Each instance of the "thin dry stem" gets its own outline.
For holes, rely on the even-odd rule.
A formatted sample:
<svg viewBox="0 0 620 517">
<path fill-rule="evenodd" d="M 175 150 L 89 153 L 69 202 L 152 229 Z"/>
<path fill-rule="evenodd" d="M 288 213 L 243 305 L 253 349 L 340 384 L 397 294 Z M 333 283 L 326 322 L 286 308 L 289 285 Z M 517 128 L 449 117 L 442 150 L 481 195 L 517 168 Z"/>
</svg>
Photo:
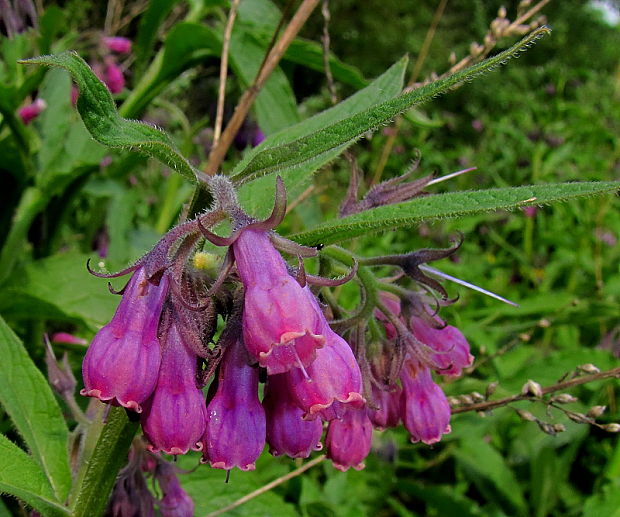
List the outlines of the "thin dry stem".
<svg viewBox="0 0 620 517">
<path fill-rule="evenodd" d="M 326 456 L 323 454 L 305 464 L 299 468 L 285 475 L 278 478 L 254 491 L 249 493 L 227 506 L 210 513 L 205 517 L 214 517 L 234 509 L 246 503 L 252 499 L 276 487 L 301 474 L 325 460 Z"/>
<path fill-rule="evenodd" d="M 228 150 L 262 87 L 281 59 L 285 52 L 320 0 L 304 0 L 285 29 L 282 35 L 269 52 L 253 83 L 243 94 L 228 124 L 224 130 L 218 143 L 211 151 L 205 170 L 206 174 L 211 175 L 215 174 L 223 161 Z"/>
<path fill-rule="evenodd" d="M 589 375 L 580 376 L 570 380 L 557 383 L 541 389 L 543 395 L 565 390 L 572 387 L 596 381 L 612 378 L 620 378 L 620 366 L 613 369 Z M 510 404 L 514 402 L 525 400 L 536 400 L 529 394 L 520 394 L 493 401 L 487 401 L 454 408 L 451 410 L 452 414 L 462 413 L 472 411 L 487 411 Z"/>
<path fill-rule="evenodd" d="M 213 145 L 217 145 L 221 135 L 224 111 L 225 91 L 228 72 L 228 63 L 230 40 L 240 0 L 233 0 L 229 13 L 224 35 L 220 66 L 218 100 L 216 114 L 216 118 L 214 130 L 214 141 Z"/>
</svg>

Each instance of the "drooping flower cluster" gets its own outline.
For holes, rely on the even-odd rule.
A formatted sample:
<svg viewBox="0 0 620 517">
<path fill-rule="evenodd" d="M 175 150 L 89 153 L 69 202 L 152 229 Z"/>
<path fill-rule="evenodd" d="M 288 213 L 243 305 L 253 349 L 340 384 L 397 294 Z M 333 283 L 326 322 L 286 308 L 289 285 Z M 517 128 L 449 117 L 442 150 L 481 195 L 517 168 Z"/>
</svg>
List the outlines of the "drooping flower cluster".
<svg viewBox="0 0 620 517">
<path fill-rule="evenodd" d="M 325 451 L 337 469 L 361 468 L 371 448 L 372 428 L 383 429 L 403 422 L 413 440 L 433 444 L 449 431 L 450 409 L 443 391 L 433 380 L 431 372 L 457 377 L 472 361 L 467 342 L 457 329 L 446 325 L 426 306 L 424 297 L 411 290 L 403 300 L 383 292 L 374 315 L 383 326 L 385 337 L 375 353 L 365 353 L 366 322 L 354 318 L 330 323 L 326 316 L 327 310 L 310 287 L 333 286 L 349 280 L 356 274 L 356 266 L 342 279 L 330 279 L 306 274 L 301 257 L 317 252 L 281 238 L 270 230 L 280 222 L 285 212 L 283 185 L 278 181 L 276 205 L 270 218 L 259 223 L 241 212 L 226 196 L 211 212 L 171 230 L 149 254 L 121 274 L 133 271 L 113 320 L 96 334 L 83 362 L 84 394 L 138 412 L 149 451 L 175 455 L 201 449 L 203 460 L 214 468 L 252 470 L 266 444 L 272 454 L 304 458 L 323 447 L 321 441 L 326 426 Z M 202 261 L 191 260 L 202 237 L 228 249 L 219 272 L 190 266 Z M 393 257 L 384 258 L 386 263 L 399 266 L 418 281 L 415 264 L 425 257 L 405 255 L 401 264 Z M 233 221 L 233 234 L 227 238 L 216 236 L 210 229 L 227 214 Z M 299 267 L 290 267 L 277 249 L 299 256 Z M 225 323 L 218 333 L 218 315 Z M 265 385 L 261 401 L 259 384 Z"/>
</svg>

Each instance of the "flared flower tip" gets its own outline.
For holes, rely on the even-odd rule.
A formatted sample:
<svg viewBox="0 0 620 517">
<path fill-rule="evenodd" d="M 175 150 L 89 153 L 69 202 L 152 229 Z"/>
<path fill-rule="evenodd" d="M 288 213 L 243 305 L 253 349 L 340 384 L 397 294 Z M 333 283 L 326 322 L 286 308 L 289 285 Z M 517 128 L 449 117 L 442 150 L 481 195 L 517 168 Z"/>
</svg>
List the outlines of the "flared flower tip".
<svg viewBox="0 0 620 517">
<path fill-rule="evenodd" d="M 213 462 L 209 461 L 210 467 L 214 468 L 226 470 L 230 470 L 236 467 L 243 471 L 250 471 L 255 470 L 256 466 L 255 463 L 251 463 L 243 465 L 244 464 L 236 464 L 228 463 L 224 461 L 219 461 Z"/>
<path fill-rule="evenodd" d="M 193 446 L 189 446 L 185 448 L 174 446 L 168 448 L 165 446 L 161 447 L 154 445 L 151 443 L 146 446 L 147 450 L 154 453 L 158 453 L 162 452 L 171 455 L 182 455 L 187 454 L 190 450 L 197 451 L 201 451 L 204 449 L 204 445 L 202 441 L 197 441 Z"/>
<path fill-rule="evenodd" d="M 325 340 L 323 335 L 313 333 L 310 329 L 306 329 L 302 332 L 286 332 L 281 335 L 279 343 L 273 343 L 270 349 L 266 352 L 259 352 L 258 359 L 260 366 L 266 368 L 269 375 L 284 373 L 293 368 L 300 367 L 306 367 L 312 363 L 316 357 L 316 350 L 324 346 Z"/>
<path fill-rule="evenodd" d="M 134 410 L 137 414 L 142 412 L 142 406 L 137 402 L 133 400 L 125 401 L 121 400 L 114 396 L 103 396 L 101 390 L 95 389 L 88 390 L 84 388 L 80 390 L 80 395 L 88 397 L 98 398 L 101 402 L 108 403 L 115 406 L 121 406 L 130 410 Z"/>
</svg>

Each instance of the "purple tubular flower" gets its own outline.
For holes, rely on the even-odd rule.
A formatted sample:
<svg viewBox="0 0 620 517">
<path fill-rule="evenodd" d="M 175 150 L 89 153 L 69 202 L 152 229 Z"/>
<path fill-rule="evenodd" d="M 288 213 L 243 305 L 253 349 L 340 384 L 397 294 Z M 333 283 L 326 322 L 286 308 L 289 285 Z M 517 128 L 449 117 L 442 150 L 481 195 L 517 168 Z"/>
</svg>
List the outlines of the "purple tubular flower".
<svg viewBox="0 0 620 517">
<path fill-rule="evenodd" d="M 156 384 L 161 358 L 160 346 L 157 336 L 158 326 L 163 304 L 168 290 L 168 277 L 164 276 L 157 287 L 148 282 L 143 268 L 139 268 L 133 275 L 126 288 L 122 299 L 112 320 L 97 333 L 84 358 L 82 369 L 85 388 L 81 390 L 81 395 L 99 398 L 102 402 L 108 402 L 141 412 L 141 405 L 152 393 Z"/>
<path fill-rule="evenodd" d="M 372 424 L 364 409 L 348 409 L 341 419 L 331 421 L 328 428 L 326 440 L 327 457 L 331 459 L 335 468 L 344 472 L 351 467 L 359 471 L 365 467 L 363 461 L 370 452 L 372 441 Z"/>
<path fill-rule="evenodd" d="M 450 406 L 444 393 L 440 387 L 433 382 L 430 369 L 413 359 L 409 358 L 404 362 L 400 377 L 403 388 L 401 403 L 401 415 L 405 426 L 411 435 L 411 439 L 413 443 L 421 441 L 429 445 L 440 441 L 443 434 L 448 434 L 451 430 L 449 423 L 451 415 Z"/>
<path fill-rule="evenodd" d="M 163 497 L 158 504 L 160 512 L 162 517 L 194 517 L 194 502 L 181 485 L 176 474 L 176 469 L 168 463 L 163 462 L 158 465 L 155 476 L 163 493 Z"/>
<path fill-rule="evenodd" d="M 298 407 L 290 393 L 285 373 L 268 377 L 263 404 L 265 409 L 267 422 L 266 437 L 272 455 L 277 456 L 284 454 L 293 458 L 307 458 L 312 451 L 321 450 L 322 446 L 320 442 L 323 431 L 321 419 L 303 420 L 303 410 Z"/>
<path fill-rule="evenodd" d="M 205 430 L 207 416 L 204 398 L 201 390 L 196 386 L 197 358 L 183 343 L 176 322 L 173 321 L 164 337 L 162 359 L 156 388 L 151 398 L 146 401 L 141 419 L 144 435 L 150 443 L 149 449 L 152 453 L 161 451 L 174 455 L 187 453 L 190 448 L 196 450 L 202 450 L 201 439 Z"/>
<path fill-rule="evenodd" d="M 416 317 L 412 317 L 410 323 L 413 334 L 418 340 L 437 353 L 431 353 L 430 356 L 435 364 L 441 369 L 435 370 L 440 374 L 452 377 L 460 376 L 463 368 L 469 367 L 473 362 L 474 358 L 470 353 L 470 346 L 463 334 L 455 327 L 449 325 L 442 328 L 434 328 L 421 318 Z M 440 325 L 445 324 L 439 317 L 435 317 L 435 321 Z"/>
<path fill-rule="evenodd" d="M 305 369 L 298 368 L 288 371 L 287 376 L 290 390 L 297 402 L 298 406 L 304 410 L 304 418 L 313 419 L 319 416 L 326 420 L 339 419 L 348 407 L 360 408 L 364 406 L 365 401 L 362 395 L 362 377 L 360 369 L 351 349 L 347 342 L 330 328 L 325 320 L 322 334 L 326 337 L 326 345 L 317 351 L 315 361 Z"/>
<path fill-rule="evenodd" d="M 42 99 L 38 98 L 34 102 L 23 107 L 18 110 L 18 114 L 23 123 L 27 125 L 33 120 L 39 116 L 40 114 L 47 106 L 46 102 Z"/>
<path fill-rule="evenodd" d="M 266 429 L 265 412 L 258 398 L 258 369 L 249 365 L 246 351 L 241 339 L 234 339 L 227 347 L 219 369 L 217 391 L 207 407 L 208 420 L 205 438 L 204 458 L 212 467 L 229 470 L 236 466 L 242 470 L 254 470 L 255 464 L 265 445 Z"/>
<path fill-rule="evenodd" d="M 381 430 L 397 426 L 400 419 L 400 410 L 402 389 L 397 387 L 392 391 L 384 390 L 377 388 L 373 383 L 372 388 L 372 395 L 374 404 L 379 408 L 377 409 L 367 408 L 368 415 L 375 428 Z"/>
<path fill-rule="evenodd" d="M 127 54 L 131 52 L 132 48 L 132 41 L 127 38 L 116 36 L 112 37 L 104 37 L 102 40 L 104 46 L 109 50 L 116 53 L 121 54 Z"/>
<path fill-rule="evenodd" d="M 315 301 L 313 295 L 307 288 L 302 288 L 288 272 L 286 264 L 280 255 L 271 243 L 266 232 L 252 229 L 245 229 L 240 234 L 233 246 L 238 271 L 245 288 L 245 304 L 243 316 L 243 338 L 250 355 L 266 368 L 269 375 L 281 373 L 300 366 L 307 366 L 314 361 L 316 349 L 324 345 L 325 339 L 321 331 L 321 318 L 314 307 Z"/>
</svg>

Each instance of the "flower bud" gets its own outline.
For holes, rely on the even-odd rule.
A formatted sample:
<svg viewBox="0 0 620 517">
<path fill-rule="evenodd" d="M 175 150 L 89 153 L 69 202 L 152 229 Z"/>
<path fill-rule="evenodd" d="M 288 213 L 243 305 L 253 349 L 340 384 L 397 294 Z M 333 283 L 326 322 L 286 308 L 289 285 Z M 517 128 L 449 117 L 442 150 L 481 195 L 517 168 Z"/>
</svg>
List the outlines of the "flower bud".
<svg viewBox="0 0 620 517">
<path fill-rule="evenodd" d="M 131 52 L 132 48 L 132 42 L 130 39 L 123 37 L 115 36 L 113 37 L 104 37 L 102 40 L 104 46 L 109 50 L 116 53 L 121 54 L 127 54 Z"/>
<path fill-rule="evenodd" d="M 175 467 L 165 462 L 161 462 L 158 466 L 155 475 L 164 497 L 157 503 L 162 517 L 194 517 L 194 502 L 180 484 L 177 476 Z"/>
<path fill-rule="evenodd" d="M 537 398 L 541 398 L 543 396 L 543 392 L 540 384 L 532 380 L 528 380 L 523 386 L 521 390 L 521 394 L 526 395 L 532 395 Z"/>
<path fill-rule="evenodd" d="M 598 368 L 594 365 L 590 363 L 589 363 L 578 366 L 577 368 L 581 371 L 588 374 L 595 374 L 600 373 L 600 369 Z"/>
<path fill-rule="evenodd" d="M 29 124 L 33 120 L 39 116 L 40 114 L 47 106 L 46 102 L 42 99 L 38 98 L 34 102 L 23 107 L 18 110 L 18 114 L 24 124 Z"/>
<path fill-rule="evenodd" d="M 331 459 L 335 468 L 344 472 L 351 467 L 359 471 L 365 467 L 363 461 L 370 452 L 372 441 L 372 424 L 364 409 L 351 409 L 346 411 L 341 419 L 332 420 L 329 425 L 326 437 L 326 443 L 327 457 Z"/>
<path fill-rule="evenodd" d="M 523 420 L 528 421 L 537 421 L 537 419 L 531 412 L 524 410 L 518 409 L 516 412 Z"/>
<path fill-rule="evenodd" d="M 616 433 L 620 432 L 620 424 L 618 423 L 608 423 L 610 424 L 605 424 L 601 425 L 601 428 L 608 432 Z"/>
<path fill-rule="evenodd" d="M 600 405 L 596 406 L 594 406 L 587 412 L 587 416 L 593 418 L 597 418 L 601 416 L 604 412 L 606 410 L 606 406 Z"/>
<path fill-rule="evenodd" d="M 373 409 L 369 407 L 367 411 L 370 419 L 376 429 L 383 430 L 398 425 L 400 418 L 400 400 L 402 389 L 398 386 L 391 390 L 382 390 L 378 388 L 373 384 L 372 387 L 372 400 L 379 409 Z"/>
<path fill-rule="evenodd" d="M 556 402 L 561 404 L 572 403 L 576 402 L 579 400 L 577 398 L 567 393 L 560 393 L 562 394 L 555 395 L 551 397 L 550 401 L 552 402 Z"/>
</svg>

